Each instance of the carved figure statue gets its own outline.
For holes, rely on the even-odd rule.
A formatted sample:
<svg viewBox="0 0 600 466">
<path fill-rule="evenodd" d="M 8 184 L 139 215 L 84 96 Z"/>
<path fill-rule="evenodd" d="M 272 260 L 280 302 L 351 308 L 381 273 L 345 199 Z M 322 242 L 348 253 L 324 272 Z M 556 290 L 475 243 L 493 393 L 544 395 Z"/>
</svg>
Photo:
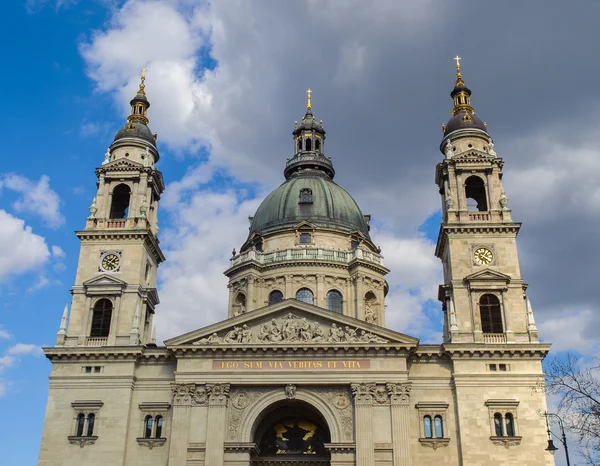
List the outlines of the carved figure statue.
<svg viewBox="0 0 600 466">
<path fill-rule="evenodd" d="M 312 331 L 311 326 L 306 319 L 307 318 L 302 318 L 298 326 L 300 333 L 300 337 L 303 342 L 308 342 L 312 340 L 313 335 Z"/>
<path fill-rule="evenodd" d="M 245 323 L 242 328 L 241 335 L 241 343 L 251 343 L 252 341 L 252 331 Z"/>
<path fill-rule="evenodd" d="M 488 153 L 491 155 L 495 156 L 496 154 L 494 143 L 492 139 L 490 139 L 488 143 Z"/>
<path fill-rule="evenodd" d="M 263 342 L 267 342 L 269 339 L 270 334 L 269 327 L 267 324 L 263 324 L 260 328 L 259 333 L 257 336 L 258 341 Z"/>
<path fill-rule="evenodd" d="M 446 210 L 448 211 L 453 209 L 454 204 L 454 200 L 452 197 L 450 190 L 448 190 L 447 197 L 446 195 L 445 202 Z"/>
<path fill-rule="evenodd" d="M 446 158 L 450 158 L 452 154 L 453 150 L 452 148 L 452 144 L 450 140 L 447 140 L 447 142 L 445 146 L 444 151 Z"/>
<path fill-rule="evenodd" d="M 506 196 L 504 191 L 503 191 L 500 196 L 499 203 L 501 207 L 502 210 L 508 210 L 508 197 Z"/>
<path fill-rule="evenodd" d="M 148 146 L 145 149 L 145 153 L 143 165 L 145 167 L 149 167 L 151 164 L 151 157 Z"/>
<path fill-rule="evenodd" d="M 312 333 L 312 341 L 315 342 L 321 342 L 325 340 L 325 333 L 323 329 L 318 322 L 314 322 L 311 329 Z"/>
<path fill-rule="evenodd" d="M 92 203 L 89 208 L 90 215 L 89 218 L 95 218 L 95 216 L 98 210 L 96 206 L 96 197 L 94 197 Z"/>
<path fill-rule="evenodd" d="M 271 327 L 269 332 L 270 334 L 268 339 L 272 342 L 279 342 L 283 340 L 283 337 L 280 330 L 277 325 L 277 323 L 274 318 L 271 323 Z"/>
<path fill-rule="evenodd" d="M 238 327 L 234 327 L 233 329 L 228 332 L 225 336 L 223 340 L 224 343 L 238 343 L 238 337 L 241 333 L 241 329 Z"/>
<path fill-rule="evenodd" d="M 296 386 L 292 384 L 287 384 L 285 388 L 285 394 L 288 399 L 294 399 L 296 394 Z"/>
<path fill-rule="evenodd" d="M 373 299 L 366 299 L 365 302 L 365 320 L 369 323 L 376 323 L 377 319 L 377 316 L 374 309 L 373 309 L 376 303 L 377 302 Z"/>
<path fill-rule="evenodd" d="M 105 156 L 103 163 L 102 161 L 102 165 L 104 165 L 110 162 L 111 160 L 110 148 L 108 148 L 106 152 L 104 158 Z"/>
<path fill-rule="evenodd" d="M 347 326 L 345 328 L 346 331 L 345 336 L 346 341 L 351 342 L 358 342 L 357 329 L 353 329 Z"/>
<path fill-rule="evenodd" d="M 140 216 L 143 218 L 146 218 L 147 216 L 148 206 L 146 200 L 146 196 L 143 196 L 142 201 L 139 207 Z"/>
</svg>

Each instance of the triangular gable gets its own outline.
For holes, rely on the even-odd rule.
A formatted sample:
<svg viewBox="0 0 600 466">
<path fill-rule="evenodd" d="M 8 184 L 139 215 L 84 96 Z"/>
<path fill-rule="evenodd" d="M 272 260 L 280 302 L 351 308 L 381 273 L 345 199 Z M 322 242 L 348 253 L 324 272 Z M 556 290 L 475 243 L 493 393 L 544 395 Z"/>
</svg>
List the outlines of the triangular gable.
<svg viewBox="0 0 600 466">
<path fill-rule="evenodd" d="M 465 283 L 486 282 L 493 282 L 507 284 L 511 282 L 511 277 L 503 273 L 490 269 L 485 269 L 472 274 L 464 278 Z"/>
<path fill-rule="evenodd" d="M 328 311 L 324 309 L 292 299 L 288 299 L 276 304 L 240 315 L 165 341 L 167 347 L 190 345 L 210 346 L 221 347 L 231 345 L 271 346 L 276 345 L 294 346 L 299 345 L 322 345 L 377 344 L 402 345 L 410 348 L 418 346 L 418 339 L 350 317 Z"/>
<path fill-rule="evenodd" d="M 122 287 L 127 286 L 126 282 L 115 277 L 107 274 L 103 274 L 83 282 L 84 287 L 97 287 L 101 286 L 104 287 L 109 286 L 113 287 L 115 286 Z"/>
<path fill-rule="evenodd" d="M 487 162 L 492 161 L 496 159 L 496 157 L 487 153 L 479 151 L 474 150 L 452 157 L 452 161 L 457 162 L 472 163 L 483 162 Z"/>
<path fill-rule="evenodd" d="M 106 171 L 138 170 L 144 166 L 140 163 L 129 159 L 121 158 L 101 166 L 100 169 Z"/>
<path fill-rule="evenodd" d="M 298 229 L 305 228 L 314 229 L 316 228 L 315 225 L 307 221 L 303 221 L 299 223 L 293 228 Z"/>
</svg>

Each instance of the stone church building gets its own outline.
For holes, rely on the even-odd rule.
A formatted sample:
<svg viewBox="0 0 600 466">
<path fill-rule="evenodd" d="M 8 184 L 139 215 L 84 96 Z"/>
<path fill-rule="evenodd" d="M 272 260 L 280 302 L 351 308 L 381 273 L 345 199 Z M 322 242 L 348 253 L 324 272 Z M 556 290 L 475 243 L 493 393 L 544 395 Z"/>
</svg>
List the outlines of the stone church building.
<svg viewBox="0 0 600 466">
<path fill-rule="evenodd" d="M 443 219 L 435 251 L 445 273 L 438 295 L 443 311 L 443 340 L 436 344 L 420 344 L 418 339 L 386 328 L 385 299 L 388 289 L 382 252 L 371 238 L 369 221 L 350 194 L 334 181 L 335 169 L 325 147 L 326 131 L 312 111 L 310 92 L 305 114 L 293 129 L 293 156 L 285 161 L 283 183 L 266 197 L 250 221 L 249 236 L 227 266 L 229 301 L 226 319 L 157 344 L 152 319 L 160 309 L 156 284 L 157 268 L 165 259 L 159 243 L 157 215 L 164 186 L 156 140 L 148 125 L 144 75 L 125 126 L 118 131 L 97 172 L 98 188 L 83 229 L 76 232 L 81 246 L 70 311 L 65 307 L 55 346 L 43 349 L 53 365 L 39 461 L 39 466 L 284 466 L 536 465 L 555 464 L 547 451 L 545 420 L 537 413 L 546 409 L 541 363 L 550 347 L 540 342 L 519 264 L 516 239 L 521 224 L 513 220 L 502 184 L 503 160 L 496 153 L 485 123 L 475 114 L 459 65 L 452 93 L 453 109 L 440 145 L 443 156 L 435 168 L 435 181 L 441 197 Z"/>
</svg>

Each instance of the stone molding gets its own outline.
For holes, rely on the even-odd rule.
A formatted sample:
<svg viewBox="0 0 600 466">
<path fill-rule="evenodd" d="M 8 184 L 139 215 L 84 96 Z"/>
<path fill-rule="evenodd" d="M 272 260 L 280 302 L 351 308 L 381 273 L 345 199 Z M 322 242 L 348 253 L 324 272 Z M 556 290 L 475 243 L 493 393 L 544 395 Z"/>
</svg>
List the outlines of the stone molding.
<svg viewBox="0 0 600 466">
<path fill-rule="evenodd" d="M 165 444 L 166 440 L 166 438 L 136 438 L 137 442 L 140 446 L 144 446 L 151 450 L 155 447 L 161 447 Z"/>
<path fill-rule="evenodd" d="M 447 447 L 451 439 L 447 438 L 420 438 L 419 441 L 421 445 L 428 448 L 432 448 L 433 450 L 437 450 L 438 448 Z"/>
<path fill-rule="evenodd" d="M 207 391 L 204 387 L 191 383 L 172 383 L 171 388 L 173 395 L 173 406 L 189 406 L 206 405 L 208 398 Z"/>
<path fill-rule="evenodd" d="M 98 436 L 68 436 L 68 439 L 70 444 L 79 445 L 80 449 L 87 445 L 91 445 L 95 443 L 98 438 Z"/>
<path fill-rule="evenodd" d="M 491 436 L 490 439 L 494 445 L 504 446 L 507 449 L 512 446 L 516 446 L 520 445 L 522 439 L 523 438 L 519 436 L 513 437 L 501 437 Z"/>
</svg>

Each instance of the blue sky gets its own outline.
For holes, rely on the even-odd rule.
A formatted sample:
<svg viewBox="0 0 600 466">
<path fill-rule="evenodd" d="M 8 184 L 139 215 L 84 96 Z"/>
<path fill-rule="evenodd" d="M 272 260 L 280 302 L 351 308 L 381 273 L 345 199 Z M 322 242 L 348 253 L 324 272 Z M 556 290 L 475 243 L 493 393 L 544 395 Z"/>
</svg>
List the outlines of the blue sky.
<svg viewBox="0 0 600 466">
<path fill-rule="evenodd" d="M 586 22 L 598 17 L 595 5 L 582 12 L 563 12 L 559 2 L 545 2 L 543 10 L 521 4 L 518 16 L 507 6 L 484 7 L 466 0 L 460 13 L 439 5 L 381 1 L 365 13 L 342 2 L 246 3 L 237 1 L 208 3 L 179 0 L 82 1 L 24 0 L 5 4 L 0 33 L 6 70 L 0 76 L 2 103 L 3 166 L 0 170 L 0 297 L 0 408 L 11 423 L 0 423 L 4 461 L 19 465 L 36 464 L 51 367 L 38 348 L 52 344 L 75 276 L 79 246 L 73 231 L 82 227 L 95 191 L 94 168 L 100 164 L 116 130 L 122 126 L 142 68 L 147 66 L 150 128 L 159 133 L 160 167 L 168 187 L 161 206 L 161 242 L 168 256 L 160 277 L 161 304 L 157 319 L 160 340 L 224 318 L 227 294 L 223 274 L 232 247 L 239 248 L 258 201 L 282 180 L 281 170 L 290 152 L 293 121 L 301 118 L 307 86 L 313 89 L 314 112 L 324 120 L 339 183 L 354 195 L 365 212 L 373 214 L 374 240 L 382 245 L 393 291 L 388 300 L 388 325 L 429 341 L 439 340 L 441 315 L 435 297 L 442 270 L 432 251 L 439 227 L 439 200 L 432 176 L 439 159 L 440 123 L 448 118 L 451 104 L 448 94 L 454 81 L 452 57 L 460 53 L 476 110 L 487 121 L 499 154 L 506 159 L 505 184 L 515 219 L 525 222 L 519 239 L 523 275 L 528 282 L 542 338 L 556 342 L 556 350 L 598 355 L 597 337 L 589 334 L 600 321 L 593 281 L 598 253 L 576 254 L 580 246 L 594 252 L 598 226 L 597 151 L 600 95 L 596 85 L 595 50 L 599 34 Z M 454 24 L 468 22 L 473 40 L 456 39 Z M 564 92 L 565 68 L 574 85 Z M 298 57 L 298 43 L 308 52 Z M 571 165 L 565 170 L 565 153 Z"/>
</svg>

